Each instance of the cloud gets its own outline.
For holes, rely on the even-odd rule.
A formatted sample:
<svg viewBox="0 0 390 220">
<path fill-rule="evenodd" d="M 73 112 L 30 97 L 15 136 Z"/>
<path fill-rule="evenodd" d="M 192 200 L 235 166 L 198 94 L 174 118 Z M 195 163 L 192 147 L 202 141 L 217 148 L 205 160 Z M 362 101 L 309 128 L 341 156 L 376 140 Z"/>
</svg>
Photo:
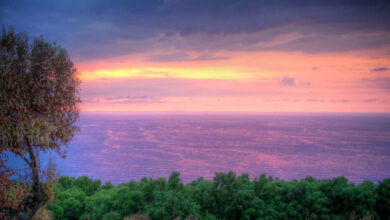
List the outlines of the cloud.
<svg viewBox="0 0 390 220">
<path fill-rule="evenodd" d="M 323 102 L 338 103 L 348 103 L 352 101 L 344 98 L 340 99 L 320 99 L 314 98 L 310 98 L 305 100 L 306 102 L 310 102 L 313 103 L 318 102 L 322 103 Z"/>
<path fill-rule="evenodd" d="M 294 86 L 295 84 L 295 78 L 287 77 L 283 77 L 281 81 L 280 82 L 281 85 L 286 86 Z"/>
<path fill-rule="evenodd" d="M 350 100 L 342 98 L 343 99 L 332 99 L 328 101 L 330 102 L 345 103 L 351 102 L 350 101 Z"/>
<path fill-rule="evenodd" d="M 113 97 L 105 97 L 104 100 L 110 100 L 108 101 L 112 100 L 115 100 L 122 99 L 125 97 L 123 96 L 117 96 Z"/>
<path fill-rule="evenodd" d="M 211 54 L 201 54 L 197 56 L 193 57 L 192 57 L 188 54 L 183 52 L 179 52 L 177 53 L 167 54 L 163 54 L 151 56 L 146 59 L 146 61 L 151 62 L 177 62 L 192 61 L 196 61 L 215 60 L 225 60 L 230 59 L 230 57 L 222 56 L 215 56 Z"/>
<path fill-rule="evenodd" d="M 378 101 L 374 98 L 370 98 L 368 99 L 363 99 L 362 101 L 366 103 L 372 103 Z"/>
<path fill-rule="evenodd" d="M 82 97 L 82 103 L 94 103 L 99 102 L 99 99 L 95 97 L 91 97 L 87 98 L 88 97 Z"/>
<path fill-rule="evenodd" d="M 306 102 L 325 102 L 327 101 L 323 99 L 319 99 L 311 98 L 310 99 L 306 99 Z"/>
<path fill-rule="evenodd" d="M 116 96 L 112 97 L 105 97 L 104 100 L 109 101 L 113 101 L 110 103 L 125 103 L 129 104 L 134 103 L 163 103 L 163 100 L 160 98 L 144 96 L 134 96 L 136 97 L 128 96 Z"/>
<path fill-rule="evenodd" d="M 281 98 L 277 99 L 264 99 L 265 102 L 288 102 L 291 100 L 288 98 Z"/>
<path fill-rule="evenodd" d="M 58 1 L 43 0 L 39 1 L 2 0 L 0 4 L 0 19 L 5 26 L 14 26 L 17 31 L 25 31 L 34 36 L 44 35 L 49 41 L 55 41 L 69 50 L 71 55 L 80 59 L 87 59 L 111 57 L 132 53 L 149 51 L 155 49 L 171 49 L 202 52 L 206 50 L 211 53 L 220 50 L 239 50 L 243 51 L 262 50 L 300 51 L 312 53 L 380 48 L 390 44 L 390 36 L 388 26 L 390 22 L 389 1 L 357 1 L 352 4 L 347 0 L 335 1 L 331 3 L 324 1 L 308 1 L 304 0 L 290 1 L 249 0 L 245 1 L 228 0 L 224 1 L 214 0 L 205 1 L 189 0 L 185 1 L 173 0 L 130 1 L 120 0 L 113 2 L 108 0 Z M 199 56 L 199 60 L 211 58 Z"/>
<path fill-rule="evenodd" d="M 224 56 L 215 56 L 211 54 L 202 54 L 198 56 L 192 59 L 192 60 L 196 60 L 200 61 L 205 60 L 225 60 L 230 59 L 230 57 Z"/>
<path fill-rule="evenodd" d="M 299 85 L 303 87 L 307 87 L 311 86 L 311 82 L 307 81 L 301 81 L 300 80 Z"/>
<path fill-rule="evenodd" d="M 280 80 L 279 84 L 283 86 L 294 86 L 307 87 L 311 86 L 311 82 L 307 81 L 298 81 L 294 78 L 285 76 L 286 77 L 284 77 Z"/>
<path fill-rule="evenodd" d="M 362 78 L 361 80 L 365 86 L 366 86 L 374 88 L 386 89 L 390 89 L 390 77 L 383 77 L 381 78 Z"/>
<path fill-rule="evenodd" d="M 385 71 L 390 70 L 388 68 L 384 67 L 379 67 L 381 68 L 375 68 L 370 70 L 374 72 L 381 71 Z"/>
</svg>

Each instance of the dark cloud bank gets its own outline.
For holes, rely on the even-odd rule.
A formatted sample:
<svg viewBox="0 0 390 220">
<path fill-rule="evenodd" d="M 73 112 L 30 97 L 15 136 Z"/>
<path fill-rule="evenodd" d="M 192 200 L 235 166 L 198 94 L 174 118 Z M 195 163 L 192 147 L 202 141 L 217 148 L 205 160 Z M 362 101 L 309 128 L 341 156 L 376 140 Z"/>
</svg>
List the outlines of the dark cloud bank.
<svg viewBox="0 0 390 220">
<path fill-rule="evenodd" d="M 180 51 L 195 51 L 209 56 L 202 59 L 213 58 L 212 53 L 219 50 L 268 50 L 299 51 L 313 53 L 373 48 L 379 48 L 390 44 L 389 28 L 390 18 L 390 1 L 306 1 L 300 0 L 296 1 L 220 0 L 151 0 L 111 1 L 107 0 L 57 1 L 1 0 L 0 5 L 0 22 L 7 26 L 14 26 L 17 31 L 26 31 L 29 35 L 36 36 L 43 34 L 48 40 L 56 41 L 68 49 L 72 56 L 80 60 L 87 59 L 111 57 L 131 53 L 159 49 L 174 49 Z M 149 61 L 161 60 L 169 62 L 170 57 L 150 57 Z M 182 60 L 195 59 L 183 55 Z"/>
</svg>

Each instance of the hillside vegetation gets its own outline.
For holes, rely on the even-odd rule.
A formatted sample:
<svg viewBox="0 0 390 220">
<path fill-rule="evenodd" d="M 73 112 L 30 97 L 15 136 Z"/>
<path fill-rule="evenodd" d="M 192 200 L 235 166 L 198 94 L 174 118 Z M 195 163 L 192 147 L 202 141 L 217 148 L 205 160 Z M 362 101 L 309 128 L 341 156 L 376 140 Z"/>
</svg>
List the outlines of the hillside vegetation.
<svg viewBox="0 0 390 220">
<path fill-rule="evenodd" d="M 76 178 L 61 176 L 53 189 L 54 199 L 48 207 L 56 219 L 121 219 L 138 214 L 151 219 L 271 219 L 376 219 L 387 219 L 390 212 L 390 177 L 376 184 L 366 181 L 359 185 L 352 184 L 344 177 L 338 177 L 331 180 L 317 180 L 311 177 L 300 180 L 285 181 L 273 178 L 264 174 L 252 180 L 245 174 L 238 176 L 233 172 L 223 173 L 216 173 L 212 181 L 201 178 L 184 185 L 178 172 L 173 172 L 167 181 L 165 178 L 151 179 L 144 178 L 139 181 L 132 181 L 115 186 L 109 182 L 102 185 L 100 180 L 93 180 L 84 176 Z"/>
</svg>

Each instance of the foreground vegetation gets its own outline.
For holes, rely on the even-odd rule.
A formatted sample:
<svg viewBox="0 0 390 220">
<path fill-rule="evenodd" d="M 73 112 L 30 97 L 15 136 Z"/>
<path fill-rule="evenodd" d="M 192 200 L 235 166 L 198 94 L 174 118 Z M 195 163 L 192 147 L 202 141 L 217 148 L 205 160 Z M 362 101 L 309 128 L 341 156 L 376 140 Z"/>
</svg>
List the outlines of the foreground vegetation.
<svg viewBox="0 0 390 220">
<path fill-rule="evenodd" d="M 54 215 L 55 219 L 118 219 L 142 213 L 146 215 L 151 219 L 173 219 L 178 217 L 182 219 L 255 219 L 261 218 L 268 219 L 358 219 L 363 218 L 374 219 L 387 219 L 390 212 L 390 178 L 384 180 L 377 184 L 367 181 L 359 185 L 352 184 L 344 177 L 338 177 L 331 180 L 317 180 L 311 177 L 300 180 L 285 181 L 268 177 L 264 174 L 252 180 L 245 174 L 238 176 L 233 172 L 225 173 L 216 173 L 213 180 L 206 180 L 202 178 L 184 185 L 178 172 L 173 172 L 167 181 L 165 178 L 151 179 L 144 178 L 139 181 L 132 181 L 115 186 L 109 182 L 102 185 L 100 180 L 93 180 L 85 176 L 77 178 L 62 176 L 53 189 L 54 200 L 47 207 Z"/>
</svg>

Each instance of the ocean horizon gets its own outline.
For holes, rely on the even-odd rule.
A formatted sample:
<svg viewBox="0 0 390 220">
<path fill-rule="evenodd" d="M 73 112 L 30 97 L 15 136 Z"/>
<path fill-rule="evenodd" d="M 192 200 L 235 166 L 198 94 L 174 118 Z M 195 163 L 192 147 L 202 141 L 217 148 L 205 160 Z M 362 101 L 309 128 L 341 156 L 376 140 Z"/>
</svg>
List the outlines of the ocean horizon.
<svg viewBox="0 0 390 220">
<path fill-rule="evenodd" d="M 116 184 L 146 177 L 150 178 L 167 177 L 174 171 L 179 171 L 184 182 L 189 182 L 200 177 L 211 179 L 216 172 L 234 171 L 238 174 L 247 173 L 252 179 L 264 173 L 284 180 L 300 179 L 310 176 L 320 179 L 326 179 L 342 176 L 357 184 L 367 180 L 377 182 L 390 176 L 390 114 L 378 113 L 255 113 L 176 112 L 82 112 L 78 124 L 81 130 L 67 148 L 67 159 L 61 159 L 51 153 L 43 154 L 40 166 L 44 167 L 49 156 L 53 156 L 62 175 L 73 176 L 88 176 L 95 179 L 100 179 L 104 182 L 109 181 Z M 16 165 L 24 162 L 16 158 L 9 163 Z"/>
</svg>

